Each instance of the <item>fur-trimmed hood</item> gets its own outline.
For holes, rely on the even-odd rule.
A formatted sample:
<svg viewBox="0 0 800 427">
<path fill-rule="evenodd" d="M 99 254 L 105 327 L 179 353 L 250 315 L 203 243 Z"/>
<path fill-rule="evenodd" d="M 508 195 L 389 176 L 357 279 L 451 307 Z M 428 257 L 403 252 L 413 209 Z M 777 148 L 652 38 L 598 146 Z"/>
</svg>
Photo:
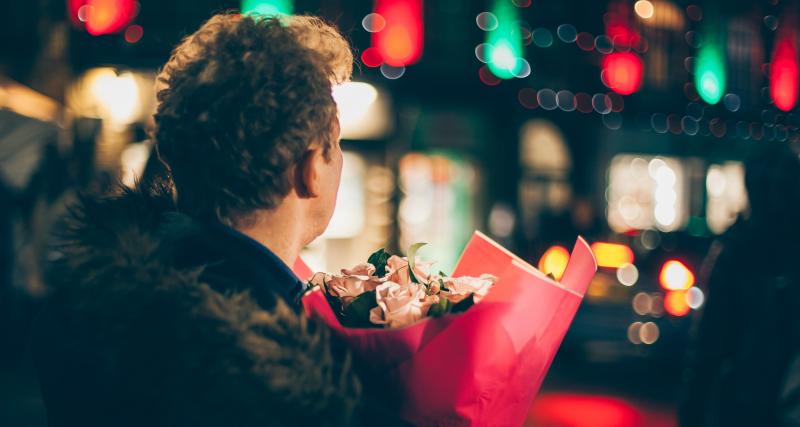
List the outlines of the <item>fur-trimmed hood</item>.
<svg viewBox="0 0 800 427">
<path fill-rule="evenodd" d="M 331 338 L 328 332 L 276 297 L 270 307 L 246 293 L 218 293 L 203 275 L 204 266 L 178 266 L 175 262 L 178 237 L 198 230 L 191 219 L 176 212 L 170 191 L 164 187 L 148 191 L 124 191 L 114 196 L 82 198 L 66 219 L 65 230 L 57 248 L 61 258 L 54 263 L 50 282 L 53 292 L 39 319 L 34 336 L 34 350 L 51 425 L 262 425 L 352 425 L 360 400 L 360 385 L 351 369 L 350 358 Z"/>
</svg>

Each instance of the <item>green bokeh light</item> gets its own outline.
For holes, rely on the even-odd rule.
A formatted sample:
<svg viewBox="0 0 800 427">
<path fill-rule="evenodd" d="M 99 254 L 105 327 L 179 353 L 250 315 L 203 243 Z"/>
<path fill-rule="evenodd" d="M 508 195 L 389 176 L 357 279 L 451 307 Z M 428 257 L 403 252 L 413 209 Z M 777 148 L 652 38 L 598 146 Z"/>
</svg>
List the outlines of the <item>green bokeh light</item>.
<svg viewBox="0 0 800 427">
<path fill-rule="evenodd" d="M 247 14 L 252 14 L 261 16 L 290 15 L 294 12 L 294 9 L 292 0 L 242 0 L 241 7 L 241 12 Z"/>
<path fill-rule="evenodd" d="M 708 37 L 701 47 L 696 61 L 694 73 L 695 85 L 699 95 L 706 102 L 711 105 L 718 103 L 724 94 L 726 89 L 726 80 L 725 59 L 720 42 L 712 37 Z"/>
<path fill-rule="evenodd" d="M 491 11 L 497 19 L 498 25 L 496 29 L 487 32 L 486 42 L 489 46 L 488 59 L 488 69 L 496 76 L 503 79 L 510 79 L 519 75 L 525 65 L 522 60 L 523 50 L 518 12 L 510 0 L 496 0 Z"/>
</svg>

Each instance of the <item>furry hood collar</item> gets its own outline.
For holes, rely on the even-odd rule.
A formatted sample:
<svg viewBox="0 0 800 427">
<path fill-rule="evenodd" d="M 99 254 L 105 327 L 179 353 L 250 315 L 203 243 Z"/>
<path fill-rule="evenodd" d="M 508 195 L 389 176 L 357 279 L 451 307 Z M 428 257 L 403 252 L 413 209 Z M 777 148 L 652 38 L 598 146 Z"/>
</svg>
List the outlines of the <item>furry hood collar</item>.
<svg viewBox="0 0 800 427">
<path fill-rule="evenodd" d="M 273 307 L 260 306 L 248 293 L 220 294 L 202 280 L 203 265 L 184 269 L 173 263 L 176 238 L 196 231 L 196 223 L 176 211 L 171 192 L 164 186 L 151 190 L 124 190 L 113 196 L 82 198 L 69 213 L 56 253 L 60 255 L 53 267 L 50 282 L 54 290 L 35 331 L 34 346 L 50 422 L 59 425 L 250 425 L 351 425 L 360 400 L 360 386 L 350 367 L 350 357 L 332 340 L 328 331 L 305 318 L 278 299 Z"/>
</svg>

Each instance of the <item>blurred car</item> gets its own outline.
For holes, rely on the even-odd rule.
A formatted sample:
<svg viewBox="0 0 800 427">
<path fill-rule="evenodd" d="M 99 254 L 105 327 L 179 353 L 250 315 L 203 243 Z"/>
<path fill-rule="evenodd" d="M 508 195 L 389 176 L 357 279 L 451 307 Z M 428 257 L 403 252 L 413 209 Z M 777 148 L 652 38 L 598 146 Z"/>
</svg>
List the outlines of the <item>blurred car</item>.
<svg viewBox="0 0 800 427">
<path fill-rule="evenodd" d="M 694 236 L 684 232 L 663 233 L 652 230 L 624 235 L 616 235 L 613 242 L 594 242 L 592 246 L 600 266 L 598 273 L 587 291 L 585 298 L 562 345 L 562 358 L 587 364 L 641 363 L 667 371 L 679 372 L 685 352 L 693 317 L 704 301 L 703 284 L 698 283 L 699 272 L 712 238 L 705 236 Z M 539 264 L 540 269 L 551 274 L 548 257 L 552 257 L 555 245 L 543 254 Z"/>
</svg>

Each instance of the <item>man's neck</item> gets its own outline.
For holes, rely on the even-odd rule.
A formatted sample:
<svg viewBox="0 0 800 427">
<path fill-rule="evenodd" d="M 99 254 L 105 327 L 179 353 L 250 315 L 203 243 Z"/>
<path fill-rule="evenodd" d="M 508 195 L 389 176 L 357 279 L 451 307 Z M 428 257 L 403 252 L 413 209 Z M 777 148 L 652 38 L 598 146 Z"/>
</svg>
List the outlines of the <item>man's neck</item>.
<svg viewBox="0 0 800 427">
<path fill-rule="evenodd" d="M 304 231 L 302 221 L 298 221 L 298 213 L 288 205 L 284 204 L 274 209 L 259 211 L 255 214 L 253 222 L 244 227 L 236 227 L 238 231 L 255 240 L 269 249 L 288 266 L 292 267 L 303 246 Z"/>
</svg>

